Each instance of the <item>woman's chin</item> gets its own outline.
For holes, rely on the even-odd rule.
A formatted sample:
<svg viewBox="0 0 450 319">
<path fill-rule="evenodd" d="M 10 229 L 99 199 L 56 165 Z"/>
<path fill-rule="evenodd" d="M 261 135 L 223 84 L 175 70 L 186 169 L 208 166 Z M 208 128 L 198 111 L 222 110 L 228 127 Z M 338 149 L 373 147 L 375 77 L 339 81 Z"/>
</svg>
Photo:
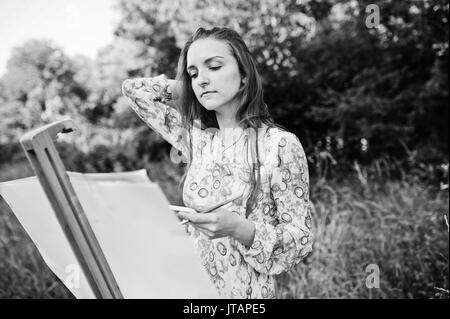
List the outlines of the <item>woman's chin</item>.
<svg viewBox="0 0 450 319">
<path fill-rule="evenodd" d="M 215 103 L 211 103 L 207 101 L 207 102 L 202 104 L 205 109 L 209 111 L 212 111 L 217 109 L 218 107 Z"/>
</svg>

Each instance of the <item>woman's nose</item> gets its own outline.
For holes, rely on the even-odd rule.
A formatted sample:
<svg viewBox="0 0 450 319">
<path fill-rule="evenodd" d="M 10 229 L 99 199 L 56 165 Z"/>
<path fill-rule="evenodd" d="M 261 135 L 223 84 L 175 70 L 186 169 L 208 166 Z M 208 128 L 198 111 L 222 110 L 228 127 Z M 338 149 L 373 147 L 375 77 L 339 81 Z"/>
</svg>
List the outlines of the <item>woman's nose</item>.
<svg viewBox="0 0 450 319">
<path fill-rule="evenodd" d="M 199 73 L 198 78 L 198 83 L 200 87 L 202 87 L 208 84 L 209 83 L 209 79 L 203 75 L 200 75 Z"/>
</svg>

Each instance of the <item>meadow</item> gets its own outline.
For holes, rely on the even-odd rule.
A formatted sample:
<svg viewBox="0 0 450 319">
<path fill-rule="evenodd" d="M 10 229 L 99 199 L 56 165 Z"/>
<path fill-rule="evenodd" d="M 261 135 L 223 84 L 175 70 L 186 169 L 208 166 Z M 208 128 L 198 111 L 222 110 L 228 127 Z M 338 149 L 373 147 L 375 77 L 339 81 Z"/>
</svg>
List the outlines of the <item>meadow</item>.
<svg viewBox="0 0 450 319">
<path fill-rule="evenodd" d="M 407 176 L 400 179 L 378 178 L 361 180 L 356 172 L 341 179 L 312 178 L 310 186 L 315 241 L 313 253 L 293 269 L 277 278 L 277 298 L 449 298 L 449 228 L 448 224 L 449 204 L 448 189 L 444 190 L 423 183 Z M 74 298 L 71 294 L 49 269 L 43 261 L 38 251 L 5 202 L 0 198 L 0 298 Z M 159 183 L 170 201 L 179 202 L 180 198 L 177 183 L 181 171 L 166 162 L 151 163 L 147 168 L 150 178 Z M 32 170 L 26 161 L 20 161 L 13 164 L 5 164 L 0 169 L 0 182 L 32 175 Z M 379 270 L 379 288 L 368 288 L 367 279 L 374 267 Z"/>
<path fill-rule="evenodd" d="M 0 182 L 33 175 L 18 142 L 24 132 L 54 121 L 71 118 L 78 130 L 58 143 L 61 156 L 67 170 L 81 172 L 116 172 L 145 168 L 152 180 L 158 182 L 171 203 L 182 204 L 178 182 L 184 169 L 168 160 L 169 144 L 146 127 L 130 106 L 130 100 L 123 95 L 121 88 L 125 79 L 163 75 L 175 80 L 179 56 L 187 40 L 196 31 L 199 21 L 206 28 L 226 25 L 241 36 L 256 64 L 264 94 L 264 102 L 275 122 L 284 126 L 302 141 L 310 166 L 310 196 L 315 240 L 312 254 L 292 270 L 277 277 L 278 298 L 449 298 L 449 173 L 449 75 L 449 9 L 448 0 L 402 1 L 378 0 L 376 5 L 354 0 L 288 1 L 259 0 L 255 1 L 196 0 L 176 1 L 115 0 L 118 18 L 113 27 L 111 40 L 92 58 L 82 54 L 73 56 L 63 44 L 31 37 L 10 51 L 4 75 L 0 75 Z M 34 245 L 4 201 L 0 197 L 0 298 L 73 298 L 69 292 L 46 266 Z M 168 125 L 175 119 L 167 112 L 163 122 Z"/>
</svg>

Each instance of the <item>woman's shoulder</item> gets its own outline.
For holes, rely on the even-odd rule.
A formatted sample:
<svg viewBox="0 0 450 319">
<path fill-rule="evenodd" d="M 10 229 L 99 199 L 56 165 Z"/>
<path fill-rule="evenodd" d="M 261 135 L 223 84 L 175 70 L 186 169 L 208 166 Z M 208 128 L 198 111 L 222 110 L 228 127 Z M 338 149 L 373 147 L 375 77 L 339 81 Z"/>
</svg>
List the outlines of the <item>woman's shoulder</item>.
<svg viewBox="0 0 450 319">
<path fill-rule="evenodd" d="M 293 153 L 297 152 L 301 149 L 301 145 L 296 135 L 290 132 L 282 127 L 276 126 L 272 126 L 263 130 L 263 137 L 260 141 L 262 162 L 266 165 L 271 166 L 278 166 L 280 159 Z"/>
<path fill-rule="evenodd" d="M 294 145 L 301 145 L 300 141 L 296 135 L 282 127 L 277 126 L 267 127 L 264 137 L 264 144 L 272 149 L 276 149 L 280 147 L 284 147 Z"/>
</svg>

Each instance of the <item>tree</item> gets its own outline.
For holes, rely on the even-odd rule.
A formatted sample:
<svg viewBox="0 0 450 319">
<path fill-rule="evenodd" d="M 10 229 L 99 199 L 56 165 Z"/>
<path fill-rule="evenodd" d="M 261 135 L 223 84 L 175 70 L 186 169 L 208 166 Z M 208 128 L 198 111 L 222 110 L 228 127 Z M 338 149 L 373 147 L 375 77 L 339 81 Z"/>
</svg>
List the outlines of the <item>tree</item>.
<svg viewBox="0 0 450 319">
<path fill-rule="evenodd" d="M 77 114 L 81 104 L 86 100 L 87 95 L 83 87 L 74 80 L 74 67 L 72 62 L 59 47 L 46 40 L 30 40 L 23 45 L 14 49 L 11 57 L 7 65 L 7 71 L 2 80 L 4 91 L 4 98 L 7 102 L 0 105 L 2 112 L 11 112 L 11 105 L 18 109 L 13 111 L 23 115 L 17 118 L 24 128 L 30 128 L 44 121 L 56 120 L 67 115 Z M 3 121 L 8 117 L 2 117 Z"/>
<path fill-rule="evenodd" d="M 140 0 L 118 2 L 123 15 L 116 32 L 118 36 L 143 44 L 138 58 L 141 69 L 128 71 L 129 75 L 153 76 L 161 72 L 173 77 L 179 50 L 187 39 L 198 27 L 229 26 L 241 34 L 257 61 L 263 80 L 266 101 L 275 119 L 299 136 L 309 151 L 321 144 L 322 148 L 333 143 L 332 151 L 345 162 L 354 159 L 371 161 L 386 155 L 404 159 L 410 149 L 425 147 L 430 137 L 437 138 L 435 160 L 448 158 L 448 92 L 448 2 L 439 0 L 394 2 L 390 1 L 321 0 L 276 2 L 268 0 L 258 1 L 219 0 L 187 1 L 157 1 L 150 3 Z M 381 11 L 380 24 L 372 29 L 366 26 L 366 6 L 376 4 Z"/>
</svg>

